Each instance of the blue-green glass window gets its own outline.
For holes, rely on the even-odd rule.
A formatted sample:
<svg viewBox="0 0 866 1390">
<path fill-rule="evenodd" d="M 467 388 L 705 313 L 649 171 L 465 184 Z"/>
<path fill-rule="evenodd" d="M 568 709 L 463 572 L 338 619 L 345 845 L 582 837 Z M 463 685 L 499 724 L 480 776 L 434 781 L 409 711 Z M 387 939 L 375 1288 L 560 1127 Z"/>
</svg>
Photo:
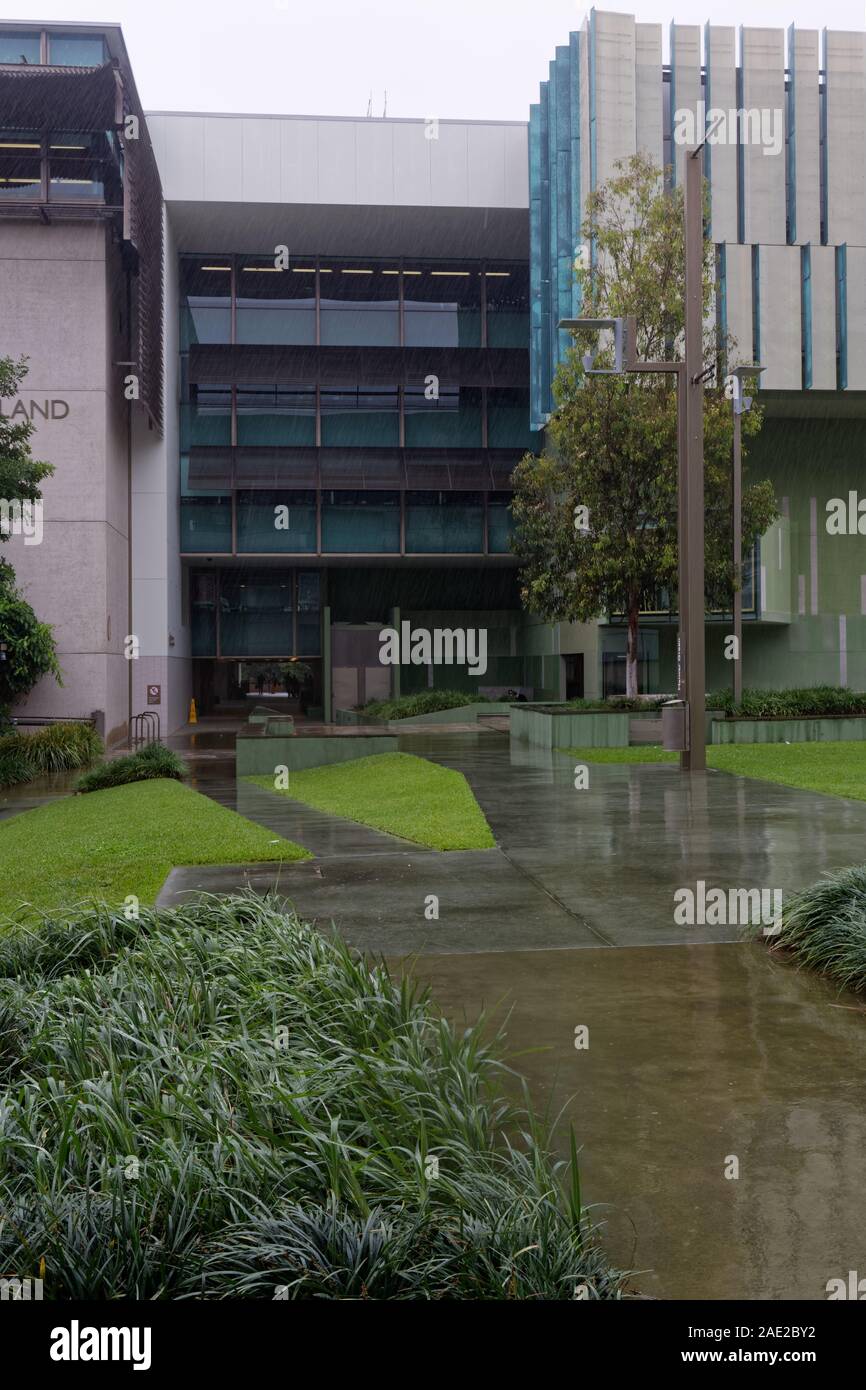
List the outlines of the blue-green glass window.
<svg viewBox="0 0 866 1390">
<path fill-rule="evenodd" d="M 180 512 L 181 528 L 180 547 L 182 553 L 230 553 L 232 548 L 231 498 L 227 497 L 197 497 L 189 496 L 181 499 Z"/>
<path fill-rule="evenodd" d="M 349 491 L 329 490 L 322 493 L 322 551 L 333 553 L 400 553 L 400 494 L 395 491 Z"/>
<path fill-rule="evenodd" d="M 483 498 L 480 493 L 419 491 L 406 493 L 406 553 L 481 553 L 483 549 Z"/>
<path fill-rule="evenodd" d="M 321 609 L 320 576 L 318 571 L 297 570 L 297 654 L 302 657 L 321 655 Z"/>
<path fill-rule="evenodd" d="M 180 413 L 180 445 L 182 453 L 187 453 L 191 446 L 229 446 L 231 442 L 231 388 L 225 385 L 193 385 L 190 389 L 190 401 L 182 403 Z"/>
<path fill-rule="evenodd" d="M 431 264 L 419 262 L 406 267 L 403 276 L 405 346 L 476 347 L 481 346 L 481 284 L 479 271 L 474 263 Z"/>
<path fill-rule="evenodd" d="M 41 196 L 41 138 L 38 133 L 12 130 L 0 131 L 0 201 L 32 200 Z"/>
<path fill-rule="evenodd" d="M 344 261 L 330 261 L 322 265 L 320 276 L 321 314 L 321 344 L 327 346 L 400 346 L 399 314 L 399 275 L 393 267 L 381 267 L 370 262 Z"/>
<path fill-rule="evenodd" d="M 48 60 L 50 65 L 60 66 L 99 67 L 106 61 L 104 38 L 98 35 L 49 34 L 48 43 Z"/>
<path fill-rule="evenodd" d="M 50 135 L 48 146 L 49 195 L 52 200 L 65 202 L 100 201 L 116 206 L 122 204 L 122 191 L 119 171 L 118 152 L 115 147 L 113 134 L 61 132 Z"/>
<path fill-rule="evenodd" d="M 529 348 L 529 297 L 528 266 L 519 264 L 488 267 L 485 276 L 487 314 L 487 343 L 490 348 Z"/>
<path fill-rule="evenodd" d="M 405 447 L 444 447 L 459 448 L 480 447 L 482 442 L 482 395 L 480 389 L 440 384 L 437 398 L 428 400 L 423 386 L 406 387 L 404 393 L 405 431 Z"/>
<path fill-rule="evenodd" d="M 242 446 L 269 445 L 316 445 L 315 425 L 316 405 L 315 387 L 302 385 L 290 387 L 264 386 L 241 386 L 237 388 L 238 444 Z"/>
<path fill-rule="evenodd" d="M 273 259 L 242 258 L 237 265 L 237 290 L 236 339 L 239 344 L 267 344 L 310 345 L 316 342 L 315 287 L 315 268 L 308 264 L 296 267 L 276 268 Z"/>
<path fill-rule="evenodd" d="M 0 64 L 19 64 L 38 65 L 41 59 L 40 46 L 40 36 L 39 32 L 31 33 L 0 33 Z"/>
<path fill-rule="evenodd" d="M 488 445 L 492 448 L 519 448 L 529 451 L 536 447 L 537 437 L 530 429 L 529 390 L 521 388 L 493 388 L 488 390 L 487 400 L 488 410 Z"/>
<path fill-rule="evenodd" d="M 509 543 L 513 528 L 513 520 L 510 508 L 512 494 L 508 492 L 493 492 L 488 495 L 488 548 L 490 553 L 509 553 L 511 548 Z"/>
<path fill-rule="evenodd" d="M 316 500 L 314 491 L 301 490 L 287 491 L 263 491 L 252 490 L 237 492 L 237 550 L 242 553 L 309 553 L 316 551 Z"/>
<path fill-rule="evenodd" d="M 220 647 L 222 656 L 281 656 L 292 653 L 294 644 L 293 623 L 293 585 L 291 572 L 276 571 L 239 571 L 224 571 L 221 577 L 220 608 Z"/>
<path fill-rule="evenodd" d="M 216 256 L 203 259 L 184 257 L 180 260 L 181 351 L 186 352 L 192 345 L 210 343 L 227 344 L 231 342 L 231 267 L 228 259 Z"/>
<path fill-rule="evenodd" d="M 361 386 L 321 390 L 322 446 L 399 446 L 399 394 L 397 386 Z"/>
<path fill-rule="evenodd" d="M 213 572 L 208 573 L 193 571 L 190 576 L 190 592 L 192 651 L 193 656 L 213 657 L 217 656 L 217 599 L 219 575 Z"/>
</svg>

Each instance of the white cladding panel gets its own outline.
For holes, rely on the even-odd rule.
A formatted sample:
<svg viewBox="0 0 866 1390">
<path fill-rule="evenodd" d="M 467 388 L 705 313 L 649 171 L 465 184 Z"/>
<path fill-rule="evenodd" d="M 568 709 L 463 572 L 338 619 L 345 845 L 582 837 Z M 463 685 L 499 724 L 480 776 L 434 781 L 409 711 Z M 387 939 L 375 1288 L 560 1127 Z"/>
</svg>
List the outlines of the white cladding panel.
<svg viewBox="0 0 866 1390">
<path fill-rule="evenodd" d="M 866 248 L 849 246 L 847 252 L 847 389 L 852 390 L 866 390 Z"/>
<path fill-rule="evenodd" d="M 736 343 L 731 357 L 735 365 L 753 362 L 752 285 L 751 247 L 729 242 L 725 245 L 727 326 L 729 335 Z"/>
<path fill-rule="evenodd" d="M 635 114 L 636 109 L 635 23 L 633 16 L 595 12 L 595 133 L 597 156 L 597 183 L 602 183 L 612 175 L 616 162 L 630 157 L 636 150 Z"/>
<path fill-rule="evenodd" d="M 672 106 L 672 126 L 676 126 L 676 112 L 681 111 L 691 111 L 697 117 L 703 94 L 701 79 L 701 31 L 699 25 L 671 25 Z M 681 185 L 683 176 L 682 168 L 685 155 L 685 144 L 673 144 L 674 181 Z M 702 138 L 703 130 L 696 130 L 697 137 Z"/>
<path fill-rule="evenodd" d="M 819 47 L 817 31 L 795 29 L 793 37 L 794 174 L 796 198 L 796 240 L 799 244 L 820 243 L 820 115 L 818 70 L 819 66 Z"/>
<path fill-rule="evenodd" d="M 866 142 L 864 128 L 866 124 L 866 34 L 826 32 L 827 132 L 827 181 L 828 241 L 833 244 L 866 245 Z"/>
<path fill-rule="evenodd" d="M 647 153 L 658 166 L 662 167 L 664 151 L 663 130 L 662 35 L 660 24 L 635 24 L 636 97 L 636 147 Z"/>
<path fill-rule="evenodd" d="M 793 246 L 764 246 L 759 250 L 760 352 L 766 369 L 761 378 L 762 389 L 798 390 L 802 384 L 801 334 L 801 292 L 800 249 Z"/>
<path fill-rule="evenodd" d="M 708 177 L 711 189 L 711 235 L 716 242 L 736 240 L 738 233 L 737 200 L 737 147 L 729 140 L 730 128 L 727 113 L 737 109 L 736 58 L 736 33 L 733 27 L 708 25 L 706 31 L 708 86 L 706 103 L 708 112 L 723 111 L 727 115 L 722 129 L 726 139 L 707 146 Z"/>
<path fill-rule="evenodd" d="M 836 390 L 836 331 L 835 248 L 813 245 L 810 249 L 811 273 L 811 308 L 812 390 Z"/>
<path fill-rule="evenodd" d="M 741 121 L 741 157 L 743 169 L 744 239 L 749 242 L 786 244 L 785 147 L 784 140 L 785 76 L 784 36 L 782 29 L 758 29 L 744 28 L 741 32 L 742 106 L 749 119 Z M 776 144 L 770 144 L 770 136 L 776 136 Z"/>
</svg>

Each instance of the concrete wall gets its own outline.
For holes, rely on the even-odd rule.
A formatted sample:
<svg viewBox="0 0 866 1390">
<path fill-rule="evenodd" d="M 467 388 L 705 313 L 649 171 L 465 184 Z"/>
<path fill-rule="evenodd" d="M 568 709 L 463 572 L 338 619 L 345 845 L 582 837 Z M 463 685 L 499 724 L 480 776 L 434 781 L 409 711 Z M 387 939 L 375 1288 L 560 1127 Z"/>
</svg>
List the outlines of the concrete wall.
<svg viewBox="0 0 866 1390">
<path fill-rule="evenodd" d="M 29 356 L 29 371 L 22 392 L 23 401 L 65 400 L 69 413 L 62 419 L 37 420 L 33 455 L 54 464 L 56 473 L 44 483 L 44 539 L 40 546 L 27 546 L 19 536 L 3 547 L 26 596 L 40 618 L 55 626 L 64 684 L 60 689 L 52 679 L 42 680 L 19 711 L 31 715 L 86 716 L 96 709 L 104 710 L 109 741 L 123 736 L 127 715 L 127 669 L 122 643 L 128 627 L 127 550 L 127 460 L 121 380 L 113 363 L 126 357 L 125 305 L 118 256 L 100 224 L 4 222 L 0 226 L 0 355 Z"/>
<path fill-rule="evenodd" d="M 166 218 L 166 304 L 164 349 L 166 369 L 166 425 L 163 439 L 155 434 L 140 415 L 135 418 L 133 446 L 133 629 L 140 642 L 140 656 L 133 666 L 133 714 L 147 708 L 147 685 L 156 683 L 161 686 L 161 704 L 157 708 L 163 733 L 173 731 L 186 722 L 192 690 L 188 604 L 184 604 L 182 569 L 180 558 L 179 483 L 178 265 L 172 229 Z"/>
</svg>

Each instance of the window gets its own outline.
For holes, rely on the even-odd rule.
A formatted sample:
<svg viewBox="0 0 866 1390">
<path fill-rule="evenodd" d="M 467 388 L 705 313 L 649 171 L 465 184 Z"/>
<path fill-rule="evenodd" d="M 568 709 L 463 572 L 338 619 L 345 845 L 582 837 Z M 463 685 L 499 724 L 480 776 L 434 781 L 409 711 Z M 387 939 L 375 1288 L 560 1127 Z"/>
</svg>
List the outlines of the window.
<svg viewBox="0 0 866 1390">
<path fill-rule="evenodd" d="M 237 498 L 237 552 L 256 553 L 312 553 L 317 549 L 315 492 L 310 490 L 281 491 L 277 490 L 238 491 Z"/>
<path fill-rule="evenodd" d="M 113 133 L 52 133 L 48 145 L 49 195 L 52 200 L 65 202 L 87 200 L 103 201 L 111 206 L 123 203 L 117 156 Z"/>
<path fill-rule="evenodd" d="M 41 138 L 37 133 L 18 131 L 1 131 L 0 136 L 0 201 L 30 200 L 41 196 Z"/>
<path fill-rule="evenodd" d="M 490 388 L 488 392 L 488 445 L 492 448 L 511 448 L 527 450 L 535 450 L 535 439 L 530 429 L 529 390 L 520 388 Z"/>
<path fill-rule="evenodd" d="M 476 263 L 455 263 L 432 265 L 418 262 L 405 267 L 403 277 L 405 346 L 476 347 L 481 346 L 481 282 Z"/>
<path fill-rule="evenodd" d="M 487 311 L 487 345 L 491 348 L 529 348 L 529 283 L 528 266 L 515 264 L 508 266 L 489 266 L 484 274 Z"/>
<path fill-rule="evenodd" d="M 236 323 L 237 343 L 304 345 L 316 343 L 315 286 L 315 268 L 310 266 L 276 268 L 273 257 L 269 258 L 241 258 L 237 267 L 237 316 Z"/>
<path fill-rule="evenodd" d="M 321 402 L 322 430 L 321 441 L 323 446 L 388 446 L 395 447 L 399 445 L 399 392 L 397 386 L 359 386 L 324 390 L 320 394 Z"/>
<path fill-rule="evenodd" d="M 21 32 L 0 34 L 0 64 L 21 64 L 38 65 L 41 60 L 40 34 L 36 32 L 27 33 Z"/>
<path fill-rule="evenodd" d="M 190 400 L 181 406 L 181 452 L 186 453 L 192 446 L 228 446 L 231 442 L 231 388 L 226 385 L 194 385 L 189 388 Z"/>
<path fill-rule="evenodd" d="M 322 493 L 322 547 L 324 551 L 334 553 L 400 553 L 400 494 L 396 491 L 329 491 Z"/>
<path fill-rule="evenodd" d="M 197 497 L 189 496 L 181 499 L 181 530 L 180 547 L 182 553 L 230 553 L 232 548 L 231 498 L 227 497 Z"/>
<path fill-rule="evenodd" d="M 100 67 L 106 60 L 104 38 L 100 35 L 60 34 L 49 34 L 48 45 L 48 61 L 50 65 L 61 66 Z"/>
<path fill-rule="evenodd" d="M 440 384 L 438 398 L 426 399 L 424 386 L 407 387 L 404 394 L 405 406 L 405 447 L 428 447 L 479 448 L 482 442 L 482 394 L 480 389 Z"/>
<path fill-rule="evenodd" d="M 186 352 L 193 344 L 210 343 L 228 344 L 231 340 L 231 265 L 227 259 L 216 256 L 203 260 L 183 257 L 180 264 L 181 328 L 181 351 Z"/>
<path fill-rule="evenodd" d="M 406 493 L 406 553 L 481 553 L 483 549 L 483 494 L 468 492 L 421 491 Z"/>
<path fill-rule="evenodd" d="M 293 588 L 291 571 L 223 571 L 221 578 L 220 611 L 220 647 L 222 656 L 279 656 L 291 652 L 294 646 L 293 623 Z"/>
<path fill-rule="evenodd" d="M 510 509 L 512 494 L 508 492 L 491 492 L 488 496 L 488 549 L 490 553 L 509 553 L 511 548 L 509 543 L 513 528 L 513 520 Z"/>
<path fill-rule="evenodd" d="M 297 572 L 297 652 L 301 657 L 321 655 L 321 610 L 320 577 L 318 571 L 301 570 Z"/>
<path fill-rule="evenodd" d="M 321 311 L 321 345 L 400 346 L 399 314 L 399 276 L 392 267 L 380 268 L 369 262 L 335 261 L 322 266 L 320 277 Z"/>
<path fill-rule="evenodd" d="M 242 446 L 258 446 L 279 445 L 292 446 L 315 445 L 316 392 L 314 386 L 283 387 L 275 386 L 239 386 L 237 390 L 238 444 Z"/>
</svg>

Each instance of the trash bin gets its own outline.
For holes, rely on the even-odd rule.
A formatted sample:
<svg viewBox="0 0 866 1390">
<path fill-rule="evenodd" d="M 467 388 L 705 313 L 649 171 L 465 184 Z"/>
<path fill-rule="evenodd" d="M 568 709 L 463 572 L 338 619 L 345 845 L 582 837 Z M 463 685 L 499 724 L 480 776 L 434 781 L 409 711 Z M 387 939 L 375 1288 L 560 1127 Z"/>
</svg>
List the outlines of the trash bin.
<svg viewBox="0 0 866 1390">
<path fill-rule="evenodd" d="M 662 707 L 662 742 L 664 750 L 668 751 L 683 752 L 688 750 L 688 706 L 686 701 L 678 699 L 665 703 Z"/>
</svg>

